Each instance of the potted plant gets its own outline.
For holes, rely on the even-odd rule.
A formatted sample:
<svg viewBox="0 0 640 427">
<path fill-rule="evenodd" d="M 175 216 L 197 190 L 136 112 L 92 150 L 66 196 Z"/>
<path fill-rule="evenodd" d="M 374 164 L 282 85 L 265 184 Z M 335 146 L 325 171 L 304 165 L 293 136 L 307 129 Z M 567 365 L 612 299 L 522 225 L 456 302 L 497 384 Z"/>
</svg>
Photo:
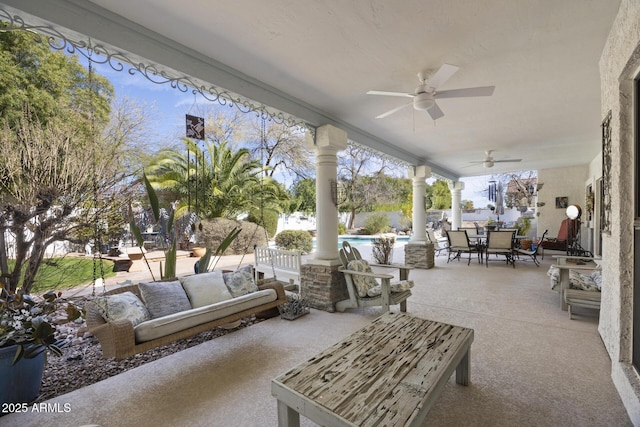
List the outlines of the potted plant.
<svg viewBox="0 0 640 427">
<path fill-rule="evenodd" d="M 50 291 L 38 298 L 25 294 L 20 290 L 14 294 L 9 294 L 4 288 L 0 288 L 0 405 L 7 403 L 27 403 L 35 399 L 39 392 L 44 370 L 46 352 L 49 351 L 56 355 L 61 355 L 60 345 L 56 337 L 56 329 L 52 320 L 53 314 L 58 310 L 60 301 L 60 294 Z M 81 313 L 73 304 L 66 304 L 67 320 L 74 320 L 80 317 Z"/>
<path fill-rule="evenodd" d="M 490 230 L 492 231 L 496 229 L 497 225 L 497 224 L 496 220 L 489 218 L 491 219 L 487 219 L 484 226 L 486 230 Z"/>
</svg>

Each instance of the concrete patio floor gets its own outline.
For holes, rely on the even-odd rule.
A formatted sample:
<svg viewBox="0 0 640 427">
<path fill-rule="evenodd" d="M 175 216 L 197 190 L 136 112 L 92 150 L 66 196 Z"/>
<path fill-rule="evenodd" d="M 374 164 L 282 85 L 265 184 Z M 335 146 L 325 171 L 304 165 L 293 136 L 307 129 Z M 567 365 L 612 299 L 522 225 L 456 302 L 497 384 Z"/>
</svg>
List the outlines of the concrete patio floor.
<svg viewBox="0 0 640 427">
<path fill-rule="evenodd" d="M 468 267 L 466 261 L 447 263 L 444 255 L 436 258 L 435 269 L 411 271 L 415 286 L 407 310 L 416 316 L 472 328 L 476 332 L 471 354 L 471 383 L 469 387 L 458 386 L 452 376 L 424 425 L 444 426 L 625 426 L 631 423 L 610 378 L 610 362 L 597 331 L 598 311 L 576 308 L 573 321 L 560 307 L 560 296 L 550 289 L 547 269 L 553 261 L 548 252 L 540 268 L 529 261 L 517 262 L 515 269 L 500 262 L 491 262 L 488 268 L 473 261 Z M 70 404 L 70 412 L 14 414 L 0 418 L 2 426 L 78 426 L 92 424 L 103 426 L 277 426 L 276 402 L 270 393 L 270 380 L 363 326 L 382 313 L 376 308 L 335 313 L 312 310 L 311 314 L 292 321 L 273 318 L 54 399 L 47 403 Z M 108 283 L 118 280 L 145 280 L 144 272 L 120 273 Z M 217 268 L 236 268 L 241 257 L 225 257 Z M 179 260 L 179 271 L 184 274 L 192 271 L 194 258 Z M 404 250 L 397 248 L 394 259 L 402 262 Z M 309 420 L 302 418 L 301 426 L 314 426 Z M 247 255 L 242 264 L 252 263 L 252 255 Z M 366 246 L 361 248 L 365 258 L 369 253 Z"/>
</svg>

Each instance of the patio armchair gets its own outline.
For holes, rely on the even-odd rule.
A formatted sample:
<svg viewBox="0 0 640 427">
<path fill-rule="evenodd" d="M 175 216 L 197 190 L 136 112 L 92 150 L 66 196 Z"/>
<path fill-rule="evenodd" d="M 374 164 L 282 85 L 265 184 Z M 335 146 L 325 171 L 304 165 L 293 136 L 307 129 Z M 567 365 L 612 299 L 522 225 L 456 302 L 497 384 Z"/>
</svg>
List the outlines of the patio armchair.
<svg viewBox="0 0 640 427">
<path fill-rule="evenodd" d="M 438 238 L 435 233 L 435 231 L 431 229 L 427 229 L 427 237 L 430 242 L 434 245 L 434 252 L 436 256 L 439 256 L 441 252 L 446 251 L 448 245 L 446 237 L 442 237 Z"/>
<path fill-rule="evenodd" d="M 506 263 L 511 264 L 515 269 L 514 247 L 515 231 L 506 231 L 503 230 L 499 231 L 488 231 L 485 252 L 485 261 L 487 268 L 490 255 L 494 254 L 497 256 L 501 255 L 505 256 Z"/>
<path fill-rule="evenodd" d="M 539 262 L 536 257 L 540 254 L 543 254 L 543 248 L 542 244 L 548 231 L 546 229 L 537 244 L 532 244 L 532 249 L 529 250 L 520 248 L 515 248 L 515 254 L 518 255 L 528 256 L 534 261 L 535 265 L 539 267 Z"/>
<path fill-rule="evenodd" d="M 482 250 L 480 244 L 471 244 L 466 230 L 447 230 L 448 248 L 448 258 L 447 263 L 453 259 L 457 259 L 459 260 L 462 253 L 469 253 L 468 264 L 470 266 L 471 256 L 473 254 L 477 254 L 479 263 L 481 263 Z"/>
<path fill-rule="evenodd" d="M 384 313 L 388 312 L 391 305 L 399 304 L 401 313 L 407 311 L 407 299 L 412 295 L 410 290 L 414 285 L 412 280 L 402 280 L 392 283 L 393 275 L 374 273 L 367 261 L 363 260 L 358 250 L 350 246 L 347 242 L 343 242 L 343 246 L 340 250 L 340 258 L 343 266 L 339 269 L 344 275 L 349 298 L 336 303 L 335 307 L 338 312 L 342 312 L 348 308 L 360 308 L 372 306 L 381 306 Z M 399 268 L 405 268 L 404 275 L 401 269 L 401 277 L 407 277 L 410 267 L 402 266 L 395 266 Z"/>
</svg>

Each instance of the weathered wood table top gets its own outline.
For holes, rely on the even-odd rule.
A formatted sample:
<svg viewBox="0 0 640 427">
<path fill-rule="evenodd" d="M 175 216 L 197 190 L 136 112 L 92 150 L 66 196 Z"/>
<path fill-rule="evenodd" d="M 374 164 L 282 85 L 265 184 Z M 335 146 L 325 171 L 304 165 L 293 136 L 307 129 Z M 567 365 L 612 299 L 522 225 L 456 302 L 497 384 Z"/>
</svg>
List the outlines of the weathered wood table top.
<svg viewBox="0 0 640 427">
<path fill-rule="evenodd" d="M 470 348 L 474 330 L 419 318 L 403 313 L 386 313 L 368 325 L 331 347 L 272 381 L 272 393 L 278 400 L 279 426 L 299 426 L 299 413 L 324 426 L 387 426 L 420 425 L 435 402 L 455 369 L 458 384 L 469 385 Z"/>
</svg>

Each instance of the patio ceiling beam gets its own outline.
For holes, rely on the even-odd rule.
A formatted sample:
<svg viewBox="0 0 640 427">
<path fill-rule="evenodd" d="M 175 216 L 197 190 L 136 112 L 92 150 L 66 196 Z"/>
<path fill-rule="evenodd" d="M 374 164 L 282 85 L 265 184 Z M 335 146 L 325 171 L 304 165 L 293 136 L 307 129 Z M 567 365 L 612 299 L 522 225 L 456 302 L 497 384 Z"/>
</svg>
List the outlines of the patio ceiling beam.
<svg viewBox="0 0 640 427">
<path fill-rule="evenodd" d="M 427 165 L 431 167 L 434 174 L 456 181 L 460 178 L 450 171 L 431 164 L 427 159 L 420 158 L 390 142 L 352 125 L 286 93 L 176 42 L 109 11 L 91 2 L 80 0 L 2 0 L 6 10 L 26 18 L 25 13 L 37 19 L 43 20 L 42 24 L 59 26 L 58 30 L 66 36 L 71 31 L 78 37 L 89 37 L 132 54 L 143 63 L 150 61 L 240 95 L 268 107 L 290 114 L 316 127 L 327 123 L 345 130 L 352 140 L 412 165 Z"/>
</svg>

